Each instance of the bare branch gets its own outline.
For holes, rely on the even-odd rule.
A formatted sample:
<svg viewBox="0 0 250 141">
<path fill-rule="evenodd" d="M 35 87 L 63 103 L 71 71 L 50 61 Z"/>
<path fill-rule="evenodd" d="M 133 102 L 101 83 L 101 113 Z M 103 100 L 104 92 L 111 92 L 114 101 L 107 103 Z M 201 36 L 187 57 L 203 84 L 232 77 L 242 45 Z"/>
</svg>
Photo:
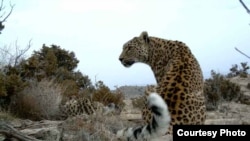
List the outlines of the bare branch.
<svg viewBox="0 0 250 141">
<path fill-rule="evenodd" d="M 239 1 L 245 9 L 246 10 L 248 14 L 250 14 L 250 10 L 248 8 L 242 0 L 239 0 Z"/>
<path fill-rule="evenodd" d="M 12 5 L 10 1 L 9 5 L 10 3 L 10 8 L 11 8 L 9 13 L 5 16 L 5 12 L 3 12 L 3 13 L 0 17 L 0 35 L 1 33 L 1 32 L 4 28 L 5 26 L 3 24 L 11 14 L 13 10 L 15 5 Z M 3 1 L 5 0 L 1 0 L 0 11 L 1 12 L 4 8 L 3 4 L 4 2 Z M 1 20 L 1 19 L 3 16 L 4 18 Z"/>
<path fill-rule="evenodd" d="M 5 11 L 0 17 L 1 18 L 5 15 Z"/>
<path fill-rule="evenodd" d="M 7 50 L 9 49 L 1 48 L 0 47 L 0 52 L 3 52 L 1 53 L 11 55 L 11 53 Z"/>
<path fill-rule="evenodd" d="M 2 23 L 6 21 L 6 20 L 11 14 L 15 5 L 12 5 L 10 1 L 10 5 L 11 9 L 9 13 L 7 15 L 1 22 Z"/>
<path fill-rule="evenodd" d="M 250 57 L 235 47 L 236 52 L 237 51 L 248 58 L 249 60 L 250 58 Z"/>
<path fill-rule="evenodd" d="M 27 46 L 25 47 L 27 48 L 21 49 L 20 48 L 17 43 L 17 41 L 15 42 L 16 50 L 16 54 L 14 64 L 14 68 L 16 66 L 23 55 L 30 49 L 31 45 L 31 43 L 32 39 L 31 38 Z"/>
<path fill-rule="evenodd" d="M 22 60 L 24 57 L 25 59 L 25 53 L 31 48 L 32 44 L 32 40 L 30 40 L 26 47 L 22 49 L 18 44 L 18 40 L 16 40 L 15 44 L 8 47 L 7 46 L 0 48 L 0 68 L 3 64 L 3 66 L 8 65 L 16 67 Z"/>
<path fill-rule="evenodd" d="M 3 0 L 1 1 L 0 10 L 1 12 L 3 9 Z"/>
</svg>

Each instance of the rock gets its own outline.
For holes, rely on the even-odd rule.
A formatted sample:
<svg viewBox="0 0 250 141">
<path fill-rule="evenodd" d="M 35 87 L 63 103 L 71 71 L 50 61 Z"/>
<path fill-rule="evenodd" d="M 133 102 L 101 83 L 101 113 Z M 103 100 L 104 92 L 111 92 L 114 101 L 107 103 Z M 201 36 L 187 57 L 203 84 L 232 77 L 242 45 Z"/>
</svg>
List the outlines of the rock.
<svg viewBox="0 0 250 141">
<path fill-rule="evenodd" d="M 2 140 L 9 140 L 13 141 L 17 140 L 28 141 L 40 141 L 38 140 L 37 139 L 26 135 L 22 133 L 9 124 L 3 121 L 1 121 L 0 124 L 0 134 L 4 135 L 4 139 Z"/>
</svg>

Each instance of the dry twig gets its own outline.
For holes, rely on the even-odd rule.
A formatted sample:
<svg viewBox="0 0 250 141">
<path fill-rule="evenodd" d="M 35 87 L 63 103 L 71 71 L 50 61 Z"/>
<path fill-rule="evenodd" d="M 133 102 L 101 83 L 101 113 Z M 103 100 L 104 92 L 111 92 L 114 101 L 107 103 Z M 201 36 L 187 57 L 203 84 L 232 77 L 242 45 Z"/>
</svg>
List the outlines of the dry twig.
<svg viewBox="0 0 250 141">
<path fill-rule="evenodd" d="M 242 0 L 239 0 L 239 1 L 245 9 L 246 10 L 248 14 L 250 14 L 250 10 L 249 9 Z"/>
<path fill-rule="evenodd" d="M 236 52 L 237 51 L 248 58 L 249 60 L 250 58 L 250 57 L 235 47 Z"/>
</svg>

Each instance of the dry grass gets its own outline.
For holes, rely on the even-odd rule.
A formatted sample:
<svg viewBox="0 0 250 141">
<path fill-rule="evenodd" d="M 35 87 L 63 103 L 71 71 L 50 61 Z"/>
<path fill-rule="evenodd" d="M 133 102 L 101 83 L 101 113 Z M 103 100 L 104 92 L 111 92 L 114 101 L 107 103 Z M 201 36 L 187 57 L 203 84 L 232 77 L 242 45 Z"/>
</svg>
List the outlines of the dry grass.
<svg viewBox="0 0 250 141">
<path fill-rule="evenodd" d="M 43 80 L 39 82 L 33 82 L 27 87 L 22 91 L 15 96 L 12 100 L 11 106 L 12 112 L 14 108 L 14 112 L 16 113 L 23 118 L 27 118 L 35 120 L 48 119 L 52 119 L 56 117 L 60 110 L 59 111 L 59 106 L 61 102 L 62 98 L 62 91 L 63 93 L 61 86 L 55 83 L 51 80 L 43 79 L 45 80 Z"/>
<path fill-rule="evenodd" d="M 141 97 L 131 98 L 133 107 L 136 108 L 140 109 L 141 110 L 145 107 L 146 101 L 147 101 L 145 96 L 139 96 Z"/>
<path fill-rule="evenodd" d="M 85 115 L 78 116 L 71 118 L 68 119 L 61 125 L 64 132 L 63 134 L 66 135 L 63 139 L 65 140 L 69 140 L 69 137 L 68 135 L 71 135 L 73 137 L 70 140 L 89 141 L 115 141 L 116 139 L 115 134 L 118 130 L 128 126 L 129 125 L 127 121 L 122 121 L 119 116 L 105 116 L 97 114 L 98 115 L 93 115 L 89 116 Z"/>
</svg>

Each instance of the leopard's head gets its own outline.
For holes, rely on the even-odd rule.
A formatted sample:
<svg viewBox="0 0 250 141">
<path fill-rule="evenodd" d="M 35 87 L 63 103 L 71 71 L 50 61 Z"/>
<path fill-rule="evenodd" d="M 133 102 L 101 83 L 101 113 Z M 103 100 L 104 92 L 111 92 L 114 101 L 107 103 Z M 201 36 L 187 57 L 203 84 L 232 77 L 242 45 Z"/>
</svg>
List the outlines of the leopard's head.
<svg viewBox="0 0 250 141">
<path fill-rule="evenodd" d="M 143 31 L 139 37 L 135 37 L 127 42 L 123 45 L 123 50 L 119 58 L 119 59 L 121 62 L 125 67 L 129 67 L 133 65 L 134 63 L 139 62 L 146 62 L 148 59 L 148 54 L 149 40 L 148 33 L 144 31 L 144 33 Z"/>
</svg>

